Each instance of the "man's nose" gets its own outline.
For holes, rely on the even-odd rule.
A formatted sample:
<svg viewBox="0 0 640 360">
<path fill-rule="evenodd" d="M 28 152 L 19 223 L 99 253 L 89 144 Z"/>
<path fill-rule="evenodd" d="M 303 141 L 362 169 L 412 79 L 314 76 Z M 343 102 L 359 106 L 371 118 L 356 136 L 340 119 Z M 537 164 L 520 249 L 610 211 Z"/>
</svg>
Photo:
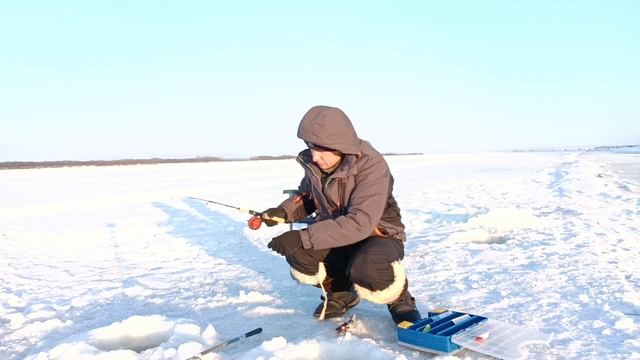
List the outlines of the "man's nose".
<svg viewBox="0 0 640 360">
<path fill-rule="evenodd" d="M 313 149 L 310 149 L 313 161 L 316 162 L 320 160 L 320 153 L 317 151 Z"/>
</svg>

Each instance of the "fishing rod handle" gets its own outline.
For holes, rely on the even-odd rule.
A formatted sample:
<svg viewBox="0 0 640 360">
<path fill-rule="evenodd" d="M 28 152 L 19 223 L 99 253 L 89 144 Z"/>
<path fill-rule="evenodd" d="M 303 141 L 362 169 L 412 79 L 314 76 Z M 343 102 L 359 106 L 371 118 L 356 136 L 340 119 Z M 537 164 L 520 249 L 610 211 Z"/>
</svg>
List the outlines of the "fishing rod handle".
<svg viewBox="0 0 640 360">
<path fill-rule="evenodd" d="M 252 215 L 260 217 L 261 219 L 270 220 L 274 221 L 278 223 L 284 223 L 286 220 L 284 218 L 273 216 L 275 217 L 271 217 L 266 214 L 267 213 L 257 212 L 256 211 L 246 208 L 239 208 L 240 211 L 251 214 Z"/>
<path fill-rule="evenodd" d="M 276 221 L 274 222 L 281 223 L 285 223 L 286 220 L 284 218 L 278 217 L 277 216 L 271 217 L 264 213 L 263 213 L 260 215 L 262 219 Z"/>
<path fill-rule="evenodd" d="M 262 329 L 263 328 L 259 327 L 244 334 L 244 337 L 249 337 L 255 335 L 256 335 L 262 332 Z"/>
</svg>

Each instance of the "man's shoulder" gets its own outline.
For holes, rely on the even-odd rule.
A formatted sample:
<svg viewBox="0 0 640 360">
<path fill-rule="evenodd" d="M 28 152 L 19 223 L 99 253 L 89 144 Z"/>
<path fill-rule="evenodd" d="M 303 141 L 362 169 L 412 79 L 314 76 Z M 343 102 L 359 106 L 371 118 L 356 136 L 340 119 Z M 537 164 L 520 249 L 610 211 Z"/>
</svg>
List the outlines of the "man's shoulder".
<svg viewBox="0 0 640 360">
<path fill-rule="evenodd" d="M 371 144 L 363 140 L 360 147 L 361 151 L 360 155 L 357 160 L 358 167 L 360 168 L 379 167 L 388 168 L 386 161 L 380 152 L 375 149 Z"/>
<path fill-rule="evenodd" d="M 360 147 L 361 157 L 366 157 L 364 156 L 373 157 L 382 157 L 381 153 L 376 149 L 374 148 L 372 144 L 367 141 L 363 140 L 361 140 Z"/>
</svg>

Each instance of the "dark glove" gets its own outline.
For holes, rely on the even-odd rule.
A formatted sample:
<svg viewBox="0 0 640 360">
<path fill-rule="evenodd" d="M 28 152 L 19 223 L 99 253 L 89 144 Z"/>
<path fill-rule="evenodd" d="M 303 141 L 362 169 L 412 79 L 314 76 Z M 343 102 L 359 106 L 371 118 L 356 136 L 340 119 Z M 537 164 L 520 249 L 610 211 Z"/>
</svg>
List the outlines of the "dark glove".
<svg viewBox="0 0 640 360">
<path fill-rule="evenodd" d="M 272 240 L 268 245 L 269 248 L 283 256 L 287 256 L 291 254 L 297 250 L 303 247 L 301 238 L 299 230 L 292 230 L 284 233 L 272 239 Z"/>
<path fill-rule="evenodd" d="M 264 223 L 269 227 L 275 226 L 279 223 L 275 221 L 268 218 L 278 217 L 283 219 L 286 220 L 287 215 L 283 208 L 278 207 L 276 208 L 270 208 L 262 212 L 262 218 Z"/>
</svg>

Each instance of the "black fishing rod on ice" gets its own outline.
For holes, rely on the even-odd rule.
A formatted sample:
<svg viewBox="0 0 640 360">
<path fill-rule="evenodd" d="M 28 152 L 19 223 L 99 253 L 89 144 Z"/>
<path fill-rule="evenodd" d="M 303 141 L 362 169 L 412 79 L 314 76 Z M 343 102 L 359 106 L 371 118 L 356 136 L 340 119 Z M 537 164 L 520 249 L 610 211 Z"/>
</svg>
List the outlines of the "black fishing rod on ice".
<svg viewBox="0 0 640 360">
<path fill-rule="evenodd" d="M 202 360 L 201 357 L 207 354 L 212 352 L 217 351 L 231 344 L 241 340 L 248 337 L 258 334 L 262 332 L 262 328 L 259 327 L 244 334 L 222 343 L 215 346 L 197 354 L 185 360 Z"/>
</svg>

